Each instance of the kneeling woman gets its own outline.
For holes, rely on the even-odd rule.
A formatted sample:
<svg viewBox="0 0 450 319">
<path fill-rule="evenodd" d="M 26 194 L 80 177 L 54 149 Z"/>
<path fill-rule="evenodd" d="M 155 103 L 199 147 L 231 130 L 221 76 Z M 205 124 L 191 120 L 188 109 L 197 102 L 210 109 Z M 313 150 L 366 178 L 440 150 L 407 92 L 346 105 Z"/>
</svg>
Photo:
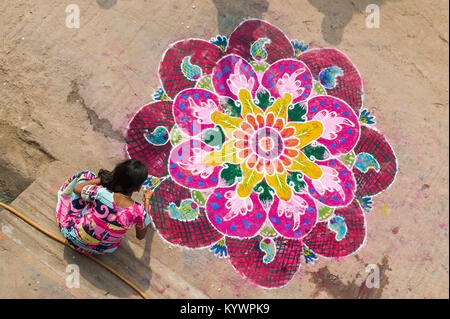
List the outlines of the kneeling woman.
<svg viewBox="0 0 450 319">
<path fill-rule="evenodd" d="M 135 226 L 137 239 L 141 239 L 145 237 L 150 220 L 148 214 L 150 201 L 153 194 L 148 187 L 144 195 L 144 206 L 130 199 L 134 192 L 139 192 L 148 175 L 148 171 L 144 164 L 135 159 L 131 159 L 118 164 L 113 171 L 100 170 L 98 176 L 89 171 L 80 172 L 65 182 L 58 191 L 58 201 L 56 215 L 62 233 L 72 247 L 83 253 L 91 255 L 110 253 L 114 252 L 118 247 L 122 238 L 129 229 Z"/>
</svg>

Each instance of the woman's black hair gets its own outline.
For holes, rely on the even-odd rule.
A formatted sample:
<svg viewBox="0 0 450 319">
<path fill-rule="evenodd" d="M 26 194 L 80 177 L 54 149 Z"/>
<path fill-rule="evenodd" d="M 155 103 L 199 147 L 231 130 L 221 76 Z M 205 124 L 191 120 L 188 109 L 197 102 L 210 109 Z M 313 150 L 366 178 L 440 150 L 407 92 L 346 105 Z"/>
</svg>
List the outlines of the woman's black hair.
<svg viewBox="0 0 450 319">
<path fill-rule="evenodd" d="M 136 159 L 131 159 L 123 162 L 117 165 L 112 172 L 102 169 L 98 172 L 98 176 L 100 179 L 100 184 L 108 189 L 113 192 L 121 193 L 127 195 L 139 190 L 139 189 L 148 177 L 148 171 L 146 166 Z"/>
</svg>

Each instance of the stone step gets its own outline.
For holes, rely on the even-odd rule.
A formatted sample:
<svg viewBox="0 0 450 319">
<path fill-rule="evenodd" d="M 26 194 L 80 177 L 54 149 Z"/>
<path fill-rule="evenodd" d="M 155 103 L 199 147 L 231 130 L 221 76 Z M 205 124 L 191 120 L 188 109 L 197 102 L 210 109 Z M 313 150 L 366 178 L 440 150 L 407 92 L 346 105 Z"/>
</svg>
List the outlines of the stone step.
<svg viewBox="0 0 450 319">
<path fill-rule="evenodd" d="M 83 255 L 53 240 L 7 211 L 0 209 L 0 298 L 141 298 L 134 290 L 108 271 Z M 208 296 L 176 272 L 176 265 L 172 264 L 170 256 L 164 260 L 151 256 L 152 245 L 158 250 L 167 252 L 168 246 L 150 230 L 144 241 L 137 241 L 133 229 L 122 242 L 120 247 L 114 254 L 100 257 L 100 259 L 131 281 L 151 298 L 204 298 Z M 66 179 L 83 169 L 55 161 L 22 193 L 9 205 L 49 231 L 61 237 L 55 214 L 57 199 L 57 190 Z M 78 264 L 80 271 L 80 288 L 66 288 L 66 278 L 71 274 L 65 270 L 69 264 Z"/>
</svg>

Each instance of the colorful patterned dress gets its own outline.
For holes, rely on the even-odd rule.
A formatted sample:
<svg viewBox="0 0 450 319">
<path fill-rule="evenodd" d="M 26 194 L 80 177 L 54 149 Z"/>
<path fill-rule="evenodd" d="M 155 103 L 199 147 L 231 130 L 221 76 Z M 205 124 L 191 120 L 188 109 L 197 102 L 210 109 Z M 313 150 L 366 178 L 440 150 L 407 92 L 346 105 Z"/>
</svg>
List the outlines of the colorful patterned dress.
<svg viewBox="0 0 450 319">
<path fill-rule="evenodd" d="M 56 212 L 56 216 L 60 226 L 61 232 L 68 241 L 71 246 L 80 252 L 91 255 L 110 253 L 114 252 L 120 244 L 122 238 L 129 229 L 135 225 L 139 229 L 144 229 L 150 222 L 149 216 L 142 205 L 135 202 L 132 206 L 126 208 L 118 207 L 114 201 L 113 193 L 103 186 L 95 185 L 88 185 L 82 188 L 81 196 L 74 193 L 73 190 L 76 184 L 97 178 L 95 174 L 89 171 L 84 171 L 75 175 L 66 181 L 60 188 L 58 192 L 58 200 Z"/>
</svg>

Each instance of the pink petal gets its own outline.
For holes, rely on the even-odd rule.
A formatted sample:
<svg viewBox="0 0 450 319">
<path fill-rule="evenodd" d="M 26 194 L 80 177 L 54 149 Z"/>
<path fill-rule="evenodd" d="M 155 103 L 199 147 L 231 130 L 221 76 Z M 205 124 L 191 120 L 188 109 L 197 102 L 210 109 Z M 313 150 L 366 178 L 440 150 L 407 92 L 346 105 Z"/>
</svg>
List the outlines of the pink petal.
<svg viewBox="0 0 450 319">
<path fill-rule="evenodd" d="M 284 95 L 284 93 L 289 93 L 292 95 L 293 99 L 292 103 L 294 104 L 307 99 L 311 92 L 312 88 L 312 82 L 313 78 L 311 73 L 307 66 L 303 62 L 292 59 L 287 59 L 278 61 L 271 65 L 265 72 L 262 78 L 262 85 L 267 88 L 273 97 L 278 98 Z"/>
<path fill-rule="evenodd" d="M 220 187 L 215 189 L 208 199 L 206 206 L 207 215 L 209 220 L 219 232 L 228 236 L 242 238 L 254 236 L 259 231 L 265 220 L 267 215 L 260 203 L 257 194 L 253 193 L 247 198 L 241 198 L 236 194 L 236 185 L 232 187 L 222 188 Z"/>
<path fill-rule="evenodd" d="M 269 212 L 269 219 L 276 230 L 279 234 L 287 238 L 294 239 L 300 239 L 306 236 L 316 223 L 317 219 L 317 209 L 314 200 L 307 194 L 294 193 L 290 201 L 286 202 L 281 200 L 276 197 L 272 206 Z M 291 206 L 293 210 L 297 213 L 297 217 L 292 214 L 281 214 L 280 209 L 283 202 Z M 300 198 L 300 201 L 306 203 L 306 207 L 302 205 L 295 205 L 296 198 Z M 298 221 L 295 220 L 298 218 Z"/>
<path fill-rule="evenodd" d="M 135 158 L 139 160 L 147 166 L 150 175 L 161 177 L 168 174 L 167 168 L 170 151 L 172 147 L 170 143 L 164 145 L 158 146 L 148 143 L 144 136 L 145 131 L 152 132 L 159 126 L 165 126 L 169 131 L 175 123 L 172 113 L 172 102 L 168 101 L 159 101 L 144 106 L 134 115 L 129 124 L 126 133 L 126 139 L 127 143 L 126 148 L 128 154 L 130 158 Z"/>
<path fill-rule="evenodd" d="M 286 239 L 282 237 L 278 237 L 274 239 L 276 246 L 276 255 L 274 260 L 267 264 L 263 263 L 264 252 L 260 251 L 259 244 L 263 237 L 257 236 L 253 238 L 245 239 L 226 238 L 226 244 L 231 263 L 236 270 L 245 278 L 247 278 L 256 284 L 263 287 L 270 288 L 279 288 L 288 284 L 300 267 L 300 258 L 302 254 L 302 242 L 299 240 L 294 240 Z"/>
<path fill-rule="evenodd" d="M 215 149 L 198 140 L 192 139 L 177 146 L 173 149 L 170 155 L 169 172 L 173 180 L 183 186 L 193 189 L 206 189 L 216 187 L 219 182 L 219 174 L 222 166 L 213 167 L 204 163 L 199 156 L 204 156 Z M 197 159 L 193 158 L 197 155 Z"/>
<path fill-rule="evenodd" d="M 326 89 L 328 94 L 339 98 L 347 102 L 357 113 L 362 106 L 363 84 L 359 72 L 349 58 L 339 51 L 335 49 L 325 48 L 320 48 L 318 49 L 311 49 L 300 55 L 299 60 L 303 61 L 308 66 L 317 81 L 320 71 L 332 66 L 336 66 L 340 68 L 344 71 L 344 75 L 338 77 L 337 87 L 331 89 Z"/>
<path fill-rule="evenodd" d="M 361 130 L 361 136 L 354 150 L 356 154 L 363 152 L 371 154 L 378 162 L 380 166 L 379 172 L 377 172 L 373 169 L 369 169 L 365 174 L 355 167 L 354 166 L 353 171 L 357 185 L 357 189 L 356 196 L 363 197 L 376 195 L 389 187 L 395 179 L 396 174 L 398 170 L 397 160 L 393 150 L 386 138 L 380 133 L 372 129 L 362 125 Z"/>
<path fill-rule="evenodd" d="M 155 226 L 161 236 L 166 240 L 175 245 L 185 246 L 191 248 L 199 248 L 209 246 L 218 241 L 222 236 L 209 222 L 204 208 L 200 207 L 200 212 L 198 217 L 193 221 L 180 221 L 170 217 L 168 211 L 168 205 L 172 202 L 179 206 L 184 199 L 191 198 L 191 194 L 189 189 L 179 185 L 170 178 L 168 178 L 159 186 L 155 190 L 152 201 L 156 204 L 151 205 L 150 215 Z"/>
<path fill-rule="evenodd" d="M 329 96 L 317 96 L 312 98 L 308 102 L 308 111 L 307 116 L 308 120 L 318 120 L 322 122 L 324 128 L 322 135 L 317 141 L 325 146 L 333 156 L 349 153 L 355 146 L 359 138 L 360 128 L 358 117 L 350 106 L 342 100 Z"/>
<path fill-rule="evenodd" d="M 180 91 L 175 98 L 173 106 L 173 112 L 176 123 L 187 135 L 192 136 L 198 135 L 200 133 L 204 130 L 215 126 L 210 118 L 210 114 L 217 109 L 222 110 L 220 106 L 218 98 L 215 93 L 202 89 L 185 89 L 187 90 Z"/>
<path fill-rule="evenodd" d="M 322 169 L 323 173 L 322 178 L 313 180 L 305 176 L 304 179 L 307 184 L 310 195 L 324 205 L 333 207 L 340 206 L 344 206 L 350 203 L 353 199 L 356 187 L 356 183 L 352 173 L 343 163 L 336 159 L 332 159 L 324 161 L 314 161 Z M 337 176 L 332 177 L 326 174 L 329 171 L 333 171 Z M 322 187 L 318 187 L 318 185 L 322 185 Z"/>
<path fill-rule="evenodd" d="M 240 24 L 230 36 L 227 52 L 227 54 L 236 54 L 249 61 L 252 60 L 250 48 L 253 43 L 259 39 L 267 37 L 271 42 L 264 47 L 268 53 L 268 57 L 266 61 L 270 64 L 280 59 L 294 57 L 294 52 L 291 43 L 285 34 L 278 28 L 266 22 L 260 20 L 256 20 L 247 20 Z"/>
<path fill-rule="evenodd" d="M 186 88 L 192 88 L 195 86 L 196 82 L 185 77 L 181 69 L 181 64 L 183 59 L 188 56 L 191 56 L 191 63 L 200 67 L 202 70 L 203 75 L 210 74 L 217 61 L 223 56 L 223 52 L 218 46 L 203 40 L 189 39 L 174 43 L 165 53 L 160 64 L 159 71 L 160 78 L 164 89 L 168 96 L 172 98 L 176 96 L 177 93 Z"/>
<path fill-rule="evenodd" d="M 218 94 L 222 96 L 226 96 L 236 100 L 238 99 L 239 89 L 246 89 L 251 92 L 254 97 L 259 85 L 258 77 L 252 66 L 242 58 L 236 55 L 228 55 L 219 60 L 213 71 L 212 80 L 215 89 Z"/>
<path fill-rule="evenodd" d="M 366 234 L 366 222 L 365 217 L 356 199 L 347 207 L 337 208 L 334 213 L 337 216 L 344 218 L 347 228 L 347 232 L 344 238 L 338 241 L 336 239 L 336 233 L 328 228 L 328 222 L 319 222 L 303 240 L 306 245 L 315 253 L 327 257 L 343 257 L 353 253 L 361 247 L 364 242 Z"/>
</svg>

